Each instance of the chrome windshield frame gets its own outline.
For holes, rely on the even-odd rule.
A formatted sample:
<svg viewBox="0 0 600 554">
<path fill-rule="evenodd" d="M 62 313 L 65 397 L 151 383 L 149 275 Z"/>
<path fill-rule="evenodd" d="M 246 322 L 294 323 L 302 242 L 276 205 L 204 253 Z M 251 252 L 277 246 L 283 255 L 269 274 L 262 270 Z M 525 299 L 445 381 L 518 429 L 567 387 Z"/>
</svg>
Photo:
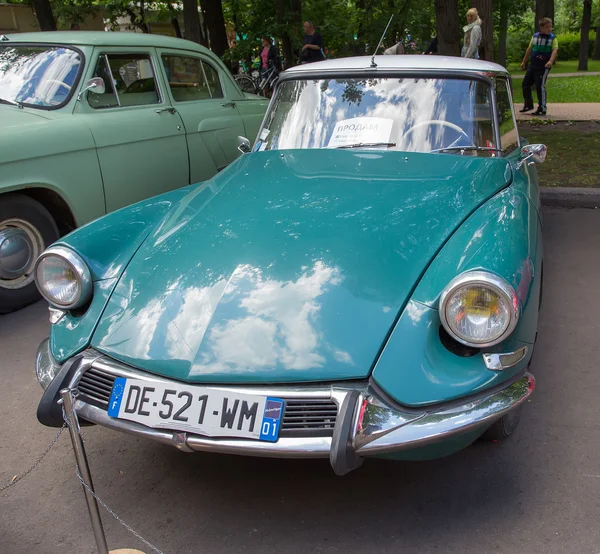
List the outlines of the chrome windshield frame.
<svg viewBox="0 0 600 554">
<path fill-rule="evenodd" d="M 367 68 L 360 70 L 351 70 L 339 69 L 308 71 L 299 74 L 295 72 L 281 72 L 277 84 L 262 122 L 255 142 L 252 149 L 253 153 L 273 106 L 279 87 L 287 81 L 339 79 L 400 78 L 422 78 L 451 79 L 484 82 L 490 89 L 489 95 L 492 106 L 491 122 L 493 126 L 493 135 L 497 145 L 499 146 L 497 150 L 499 158 L 506 157 L 501 151 L 500 142 L 500 133 L 498 121 L 498 113 L 496 104 L 495 81 L 497 77 L 506 77 L 510 84 L 510 74 L 502 72 L 494 72 L 455 70 L 442 69 L 436 70 L 399 69 L 395 70 L 385 69 Z"/>
</svg>

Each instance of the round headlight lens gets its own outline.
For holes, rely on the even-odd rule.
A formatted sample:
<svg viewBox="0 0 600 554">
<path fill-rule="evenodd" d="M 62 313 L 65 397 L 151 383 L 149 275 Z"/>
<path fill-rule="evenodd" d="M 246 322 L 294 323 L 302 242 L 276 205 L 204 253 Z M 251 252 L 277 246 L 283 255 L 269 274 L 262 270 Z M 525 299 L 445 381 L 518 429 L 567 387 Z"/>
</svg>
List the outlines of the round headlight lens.
<svg viewBox="0 0 600 554">
<path fill-rule="evenodd" d="M 50 304 L 60 309 L 74 309 L 84 304 L 90 299 L 92 290 L 92 282 L 89 270 L 81 258 L 71 250 L 63 247 L 52 247 L 42 254 L 36 263 L 35 278 L 39 291 Z"/>
<path fill-rule="evenodd" d="M 458 341 L 467 345 L 477 347 L 491 346 L 503 340 L 513 330 L 518 318 L 518 304 L 515 293 L 511 286 L 496 275 L 478 271 L 464 274 L 452 281 L 442 294 L 440 316 L 446 331 Z"/>
</svg>

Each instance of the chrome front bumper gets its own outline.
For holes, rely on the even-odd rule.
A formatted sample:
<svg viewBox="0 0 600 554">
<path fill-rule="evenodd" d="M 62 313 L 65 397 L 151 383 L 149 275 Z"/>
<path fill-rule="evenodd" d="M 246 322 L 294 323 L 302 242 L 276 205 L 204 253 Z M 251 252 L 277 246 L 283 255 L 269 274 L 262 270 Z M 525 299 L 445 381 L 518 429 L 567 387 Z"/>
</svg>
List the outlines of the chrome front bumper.
<svg viewBox="0 0 600 554">
<path fill-rule="evenodd" d="M 130 434 L 146 437 L 175 447 L 183 451 L 204 451 L 255 456 L 305 458 L 330 458 L 335 472 L 342 474 L 358 466 L 364 457 L 385 454 L 422 447 L 441 442 L 456 435 L 484 429 L 496 420 L 525 401 L 535 388 L 535 378 L 527 372 L 513 382 L 474 396 L 439 405 L 416 409 L 403 407 L 388 399 L 367 381 L 341 382 L 317 385 L 271 386 L 228 386 L 214 385 L 215 389 L 278 397 L 284 399 L 331 400 L 339 407 L 332 436 L 293 436 L 281 437 L 274 443 L 242 439 L 218 439 L 182 432 L 155 429 L 133 422 L 111 418 L 106 410 L 76 397 L 75 407 L 79 416 L 87 421 Z M 149 382 L 169 382 L 169 380 L 137 370 L 89 350 L 74 358 L 72 370 L 59 373 L 44 395 L 55 395 L 60 388 L 68 387 L 76 391 L 83 374 L 92 368 L 104 374 L 145 380 Z M 49 368 L 37 367 L 37 374 L 47 376 Z M 38 364 L 48 360 L 48 356 L 38 356 Z M 41 401 L 37 417 L 43 422 L 40 412 L 45 399 Z M 50 406 L 48 397 L 44 406 Z"/>
</svg>

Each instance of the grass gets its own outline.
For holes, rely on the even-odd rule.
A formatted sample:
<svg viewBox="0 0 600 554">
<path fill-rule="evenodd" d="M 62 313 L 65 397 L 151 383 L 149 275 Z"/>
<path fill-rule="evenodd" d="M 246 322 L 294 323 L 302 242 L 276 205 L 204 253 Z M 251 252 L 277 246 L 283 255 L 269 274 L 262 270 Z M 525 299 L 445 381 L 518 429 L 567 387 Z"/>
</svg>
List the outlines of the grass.
<svg viewBox="0 0 600 554">
<path fill-rule="evenodd" d="M 586 76 L 582 77 L 548 78 L 546 87 L 548 103 L 569 103 L 600 102 L 600 76 Z M 513 82 L 514 92 L 514 100 L 516 104 L 522 104 L 523 100 L 521 84 L 520 80 Z M 533 91 L 534 99 L 534 103 L 537 103 L 536 98 L 535 87 Z"/>
<path fill-rule="evenodd" d="M 567 73 L 577 73 L 578 60 L 569 60 L 567 61 L 560 61 L 556 62 L 551 71 L 552 74 Z M 588 59 L 588 72 L 600 72 L 600 60 L 596 60 Z M 510 63 L 508 68 L 512 75 L 524 75 L 525 71 L 521 70 L 518 63 Z M 585 71 L 580 73 L 585 75 Z"/>
<path fill-rule="evenodd" d="M 537 143 L 544 143 L 548 148 L 548 154 L 545 162 L 537 167 L 541 186 L 557 187 L 600 187 L 600 155 L 596 155 L 600 150 L 600 123 L 588 122 L 587 123 L 565 124 L 538 126 L 521 124 L 519 128 L 520 134 L 532 144 Z"/>
</svg>

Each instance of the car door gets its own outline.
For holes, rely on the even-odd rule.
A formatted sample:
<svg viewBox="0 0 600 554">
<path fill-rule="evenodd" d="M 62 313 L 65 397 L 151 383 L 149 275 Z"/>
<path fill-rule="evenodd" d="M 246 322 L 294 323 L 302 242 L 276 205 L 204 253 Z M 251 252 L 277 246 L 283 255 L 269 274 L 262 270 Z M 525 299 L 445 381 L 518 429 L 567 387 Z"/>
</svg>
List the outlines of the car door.
<svg viewBox="0 0 600 554">
<path fill-rule="evenodd" d="M 201 181 L 211 177 L 215 169 L 220 170 L 237 158 L 240 154 L 237 148 L 237 137 L 245 134 L 243 123 L 236 106 L 237 96 L 234 96 L 227 85 L 225 69 L 206 56 L 194 52 L 162 49 L 158 51 L 168 84 L 171 101 L 181 115 L 185 127 L 189 151 L 191 182 Z M 206 151 L 210 155 L 210 159 L 206 159 Z"/>
<path fill-rule="evenodd" d="M 184 127 L 180 116 L 170 103 L 169 97 L 160 86 L 161 80 L 157 78 L 157 58 L 154 48 L 106 48 L 95 49 L 87 78 L 102 77 L 105 83 L 105 90 L 101 95 L 89 90 L 79 102 L 75 110 L 85 119 L 95 139 L 103 180 L 107 212 L 149 197 L 189 184 L 189 162 Z"/>
</svg>

